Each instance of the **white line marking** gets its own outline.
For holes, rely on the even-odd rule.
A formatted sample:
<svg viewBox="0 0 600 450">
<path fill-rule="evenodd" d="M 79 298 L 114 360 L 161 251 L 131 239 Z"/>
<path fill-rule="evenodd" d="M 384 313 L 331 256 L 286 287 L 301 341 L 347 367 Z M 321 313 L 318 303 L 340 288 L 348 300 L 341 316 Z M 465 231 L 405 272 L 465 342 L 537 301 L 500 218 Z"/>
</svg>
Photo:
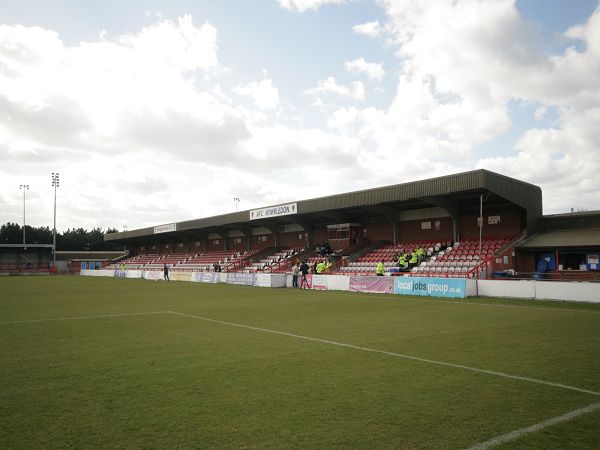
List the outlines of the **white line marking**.
<svg viewBox="0 0 600 450">
<path fill-rule="evenodd" d="M 374 294 L 378 299 L 387 300 L 417 303 L 451 304 L 463 305 L 482 306 L 519 309 L 537 310 L 548 311 L 568 312 L 583 313 L 600 314 L 600 311 L 585 309 L 559 308 L 529 306 L 525 306 L 504 304 L 497 304 L 481 303 L 466 301 L 450 301 L 442 299 L 436 300 L 432 300 L 425 297 L 421 299 L 409 298 L 405 298 L 402 296 L 383 296 Z M 522 299 L 520 300 L 515 298 L 514 301 L 527 301 Z"/>
<path fill-rule="evenodd" d="M 563 415 L 555 417 L 528 427 L 513 431 L 503 435 L 495 437 L 489 440 L 468 448 L 467 450 L 485 450 L 496 446 L 519 438 L 524 435 L 535 432 L 547 427 L 570 420 L 577 417 L 600 409 L 600 403 L 595 403 L 583 408 L 569 412 Z"/>
<path fill-rule="evenodd" d="M 24 320 L 10 321 L 0 322 L 0 324 L 5 325 L 11 324 L 34 323 L 38 322 L 61 321 L 76 320 L 91 319 L 112 318 L 119 317 L 136 316 L 145 315 L 162 314 L 166 314 L 170 311 L 153 311 L 151 312 L 125 313 L 119 314 L 94 315 L 90 316 L 68 317 L 56 318 L 36 319 Z"/>
<path fill-rule="evenodd" d="M 526 306 L 499 304 L 478 303 L 474 302 L 467 302 L 449 301 L 441 300 L 436 303 L 448 303 L 464 305 L 485 306 L 505 308 L 522 309 L 534 310 L 551 311 L 568 312 L 583 313 L 600 314 L 600 311 L 586 310 L 582 309 L 558 308 L 542 307 Z M 436 301 L 430 300 L 426 301 L 434 303 Z"/>
<path fill-rule="evenodd" d="M 171 311 L 167 312 L 171 314 L 230 326 L 268 333 L 281 335 L 310 341 L 322 343 L 369 352 L 383 354 L 390 356 L 396 357 L 448 367 L 463 369 L 469 371 L 513 379 L 575 391 L 582 393 L 600 396 L 600 392 L 585 389 L 573 386 L 531 378 L 523 376 L 513 375 L 505 373 L 462 365 L 427 359 L 398 353 L 375 349 L 347 344 L 335 341 L 327 340 L 294 334 L 290 333 L 223 321 Z"/>
</svg>

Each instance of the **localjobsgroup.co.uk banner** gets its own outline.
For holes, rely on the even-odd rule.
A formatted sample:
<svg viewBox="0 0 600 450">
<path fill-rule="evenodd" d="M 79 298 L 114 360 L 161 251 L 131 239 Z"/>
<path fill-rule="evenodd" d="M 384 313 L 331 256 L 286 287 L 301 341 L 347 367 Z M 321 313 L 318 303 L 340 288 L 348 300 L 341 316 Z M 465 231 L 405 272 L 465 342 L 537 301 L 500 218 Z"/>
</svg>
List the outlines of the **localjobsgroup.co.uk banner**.
<svg viewBox="0 0 600 450">
<path fill-rule="evenodd" d="M 466 298 L 466 279 L 454 278 L 437 278 L 415 277 L 396 277 L 394 281 L 394 294 L 456 298 Z"/>
</svg>

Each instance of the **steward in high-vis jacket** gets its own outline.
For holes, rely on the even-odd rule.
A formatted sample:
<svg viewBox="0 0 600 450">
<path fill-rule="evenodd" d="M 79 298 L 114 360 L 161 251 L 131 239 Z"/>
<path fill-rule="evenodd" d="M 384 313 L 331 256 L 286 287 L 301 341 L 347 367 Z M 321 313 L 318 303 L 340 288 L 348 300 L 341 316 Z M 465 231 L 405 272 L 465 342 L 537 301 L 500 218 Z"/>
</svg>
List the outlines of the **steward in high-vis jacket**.
<svg viewBox="0 0 600 450">
<path fill-rule="evenodd" d="M 326 266 L 324 262 L 322 261 L 318 263 L 316 267 L 316 272 L 317 274 L 321 274 L 325 269 Z"/>
<path fill-rule="evenodd" d="M 384 272 L 384 263 L 385 262 L 381 261 L 377 264 L 376 271 L 376 275 L 379 276 L 383 276 Z"/>
<path fill-rule="evenodd" d="M 406 259 L 405 255 L 401 255 L 398 260 L 398 267 L 402 270 L 407 270 L 408 268 L 408 263 L 406 260 Z"/>
</svg>

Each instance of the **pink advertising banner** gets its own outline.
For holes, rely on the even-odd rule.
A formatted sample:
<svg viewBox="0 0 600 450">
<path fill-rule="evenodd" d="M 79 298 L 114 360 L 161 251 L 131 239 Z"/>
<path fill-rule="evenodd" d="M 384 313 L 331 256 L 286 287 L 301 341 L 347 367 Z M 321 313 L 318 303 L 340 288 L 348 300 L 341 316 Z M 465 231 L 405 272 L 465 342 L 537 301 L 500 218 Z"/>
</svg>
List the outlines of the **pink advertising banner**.
<svg viewBox="0 0 600 450">
<path fill-rule="evenodd" d="M 350 276 L 349 290 L 357 292 L 384 293 L 389 294 L 393 292 L 393 280 L 391 277 L 379 276 Z"/>
</svg>

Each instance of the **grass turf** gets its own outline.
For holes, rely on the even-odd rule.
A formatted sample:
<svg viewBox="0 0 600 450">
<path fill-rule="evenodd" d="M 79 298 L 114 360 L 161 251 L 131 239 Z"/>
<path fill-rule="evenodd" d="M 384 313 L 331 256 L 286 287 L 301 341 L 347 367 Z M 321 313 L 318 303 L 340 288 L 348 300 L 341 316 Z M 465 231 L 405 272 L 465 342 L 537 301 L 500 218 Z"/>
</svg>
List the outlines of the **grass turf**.
<svg viewBox="0 0 600 450">
<path fill-rule="evenodd" d="M 599 305 L 476 299 L 454 301 L 383 295 L 259 288 L 178 282 L 72 277 L 8 277 L 0 279 L 0 448 L 294 448 L 439 449 L 464 448 L 598 402 L 600 396 L 537 383 L 266 332 L 270 330 L 564 384 L 600 392 L 600 309 Z M 600 448 L 600 410 L 504 444 L 498 448 Z M 257 328 L 251 329 L 172 314 L 166 310 Z"/>
</svg>

